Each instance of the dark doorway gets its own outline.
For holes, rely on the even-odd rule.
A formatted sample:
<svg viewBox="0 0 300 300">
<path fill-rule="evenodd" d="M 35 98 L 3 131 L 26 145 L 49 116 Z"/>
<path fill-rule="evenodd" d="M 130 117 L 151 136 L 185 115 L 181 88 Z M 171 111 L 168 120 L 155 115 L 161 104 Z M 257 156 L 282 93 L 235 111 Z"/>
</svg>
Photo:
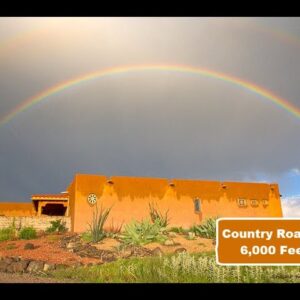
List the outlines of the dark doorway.
<svg viewBox="0 0 300 300">
<path fill-rule="evenodd" d="M 65 216 L 66 210 L 67 208 L 62 204 L 46 204 L 45 207 L 42 207 L 42 213 L 43 215 L 54 216 Z"/>
</svg>

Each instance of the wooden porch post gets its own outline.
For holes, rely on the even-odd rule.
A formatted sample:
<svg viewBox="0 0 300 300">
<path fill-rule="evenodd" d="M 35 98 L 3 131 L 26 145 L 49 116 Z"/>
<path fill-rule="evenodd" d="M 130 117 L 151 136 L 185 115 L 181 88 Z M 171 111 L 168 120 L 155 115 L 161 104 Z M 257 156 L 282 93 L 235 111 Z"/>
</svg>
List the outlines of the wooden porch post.
<svg viewBox="0 0 300 300">
<path fill-rule="evenodd" d="M 65 216 L 69 216 L 69 205 L 68 204 L 64 206 L 66 206 L 66 209 Z"/>
<path fill-rule="evenodd" d="M 38 216 L 41 216 L 42 208 L 42 204 L 40 200 L 38 203 Z"/>
</svg>

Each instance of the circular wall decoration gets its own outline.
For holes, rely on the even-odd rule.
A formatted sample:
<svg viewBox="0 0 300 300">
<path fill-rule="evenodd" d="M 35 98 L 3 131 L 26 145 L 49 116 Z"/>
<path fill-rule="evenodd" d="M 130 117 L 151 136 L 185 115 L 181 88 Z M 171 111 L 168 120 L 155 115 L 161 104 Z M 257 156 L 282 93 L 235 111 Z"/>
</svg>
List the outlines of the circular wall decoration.
<svg viewBox="0 0 300 300">
<path fill-rule="evenodd" d="M 87 200 L 89 204 L 94 205 L 97 201 L 97 196 L 94 194 L 89 194 Z"/>
</svg>

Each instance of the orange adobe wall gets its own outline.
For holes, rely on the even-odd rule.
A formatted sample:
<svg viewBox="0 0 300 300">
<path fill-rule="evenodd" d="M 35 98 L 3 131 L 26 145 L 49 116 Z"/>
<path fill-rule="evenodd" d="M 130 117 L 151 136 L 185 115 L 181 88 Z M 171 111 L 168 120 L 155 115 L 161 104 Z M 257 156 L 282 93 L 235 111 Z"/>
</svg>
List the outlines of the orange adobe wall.
<svg viewBox="0 0 300 300">
<path fill-rule="evenodd" d="M 74 179 L 68 188 L 69 196 L 69 214 L 71 218 L 71 231 L 78 232 L 86 231 L 88 229 L 88 225 L 91 221 L 93 212 L 92 208 L 87 201 L 88 195 L 92 193 L 96 195 L 100 199 L 104 188 L 104 184 L 105 184 L 107 180 L 105 176 L 97 175 L 80 175 L 76 174 Z"/>
<path fill-rule="evenodd" d="M 104 175 L 96 175 L 76 174 L 74 179 L 68 188 L 69 196 L 69 211 L 71 219 L 72 231 L 77 232 L 87 231 L 95 206 L 88 203 L 87 199 L 90 194 L 96 194 L 98 206 L 104 208 L 113 207 L 106 223 L 108 227 L 112 226 L 117 227 L 134 219 L 141 220 L 149 217 L 149 203 L 154 203 L 163 213 L 168 210 L 170 219 L 170 226 L 176 226 L 189 227 L 209 217 L 282 217 L 282 212 L 278 184 L 256 183 L 207 181 L 199 180 L 184 180 L 178 179 L 170 180 L 162 178 L 150 178 L 115 176 L 109 178 Z M 201 213 L 195 212 L 194 199 L 200 200 Z M 239 199 L 245 199 L 245 206 L 239 206 Z"/>
<path fill-rule="evenodd" d="M 33 216 L 36 214 L 32 203 L 15 203 L 3 202 L 5 203 L 0 203 L 0 216 L 16 217 L 19 216 Z"/>
</svg>

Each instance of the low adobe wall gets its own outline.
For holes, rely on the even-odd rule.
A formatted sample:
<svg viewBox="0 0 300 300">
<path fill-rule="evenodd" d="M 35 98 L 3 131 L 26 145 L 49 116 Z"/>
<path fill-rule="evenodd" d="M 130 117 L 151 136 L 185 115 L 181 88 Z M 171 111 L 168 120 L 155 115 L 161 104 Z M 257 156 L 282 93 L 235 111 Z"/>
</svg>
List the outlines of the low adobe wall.
<svg viewBox="0 0 300 300">
<path fill-rule="evenodd" d="M 14 222 L 17 229 L 23 228 L 24 227 L 31 226 L 35 228 L 37 230 L 45 230 L 52 225 L 51 224 L 50 222 L 56 220 L 60 219 L 67 224 L 64 225 L 70 230 L 71 226 L 71 221 L 70 217 L 46 216 L 41 216 L 37 217 L 37 216 L 32 217 L 28 216 L 18 217 L 4 216 L 0 216 L 0 228 L 5 228 L 11 226 Z"/>
<path fill-rule="evenodd" d="M 32 203 L 19 203 L 5 202 L 1 202 L 0 205 L 0 216 L 35 216 L 36 214 L 34 207 Z"/>
</svg>

